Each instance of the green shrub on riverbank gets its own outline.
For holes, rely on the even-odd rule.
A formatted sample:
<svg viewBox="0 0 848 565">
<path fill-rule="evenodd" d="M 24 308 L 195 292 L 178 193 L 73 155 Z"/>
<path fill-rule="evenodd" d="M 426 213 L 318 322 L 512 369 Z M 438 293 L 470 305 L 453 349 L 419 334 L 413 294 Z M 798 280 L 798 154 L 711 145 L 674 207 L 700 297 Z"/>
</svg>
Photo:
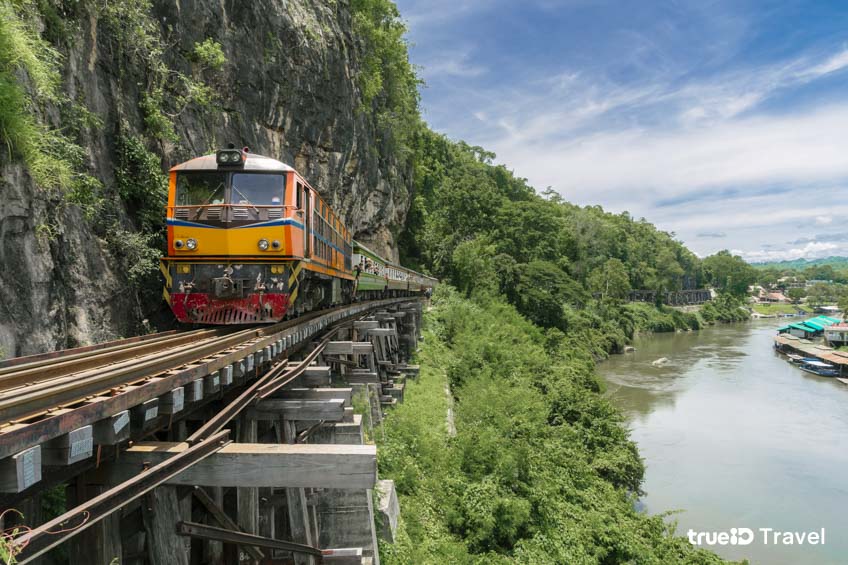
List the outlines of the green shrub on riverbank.
<svg viewBox="0 0 848 565">
<path fill-rule="evenodd" d="M 745 307 L 745 303 L 742 298 L 720 293 L 713 301 L 704 304 L 700 309 L 698 313 L 701 319 L 707 323 L 722 322 L 726 323 L 744 321 L 750 319 L 750 314 Z"/>
<path fill-rule="evenodd" d="M 593 373 L 593 353 L 575 338 L 538 329 L 498 298 L 463 299 L 448 287 L 440 288 L 426 317 L 426 337 L 418 359 L 423 369 L 418 381 L 409 383 L 405 403 L 390 413 L 378 438 L 380 474 L 395 480 L 403 513 L 397 543 L 381 545 L 381 556 L 385 563 L 719 563 L 716 555 L 694 549 L 684 538 L 671 536 L 662 518 L 639 514 L 633 507 L 644 469 L 619 413 L 599 394 L 600 386 Z M 448 384 L 454 399 L 456 437 L 448 435 Z"/>
<path fill-rule="evenodd" d="M 625 310 L 633 317 L 636 331 L 645 332 L 671 332 L 679 330 L 695 330 L 701 328 L 701 321 L 695 313 L 686 312 L 665 306 L 657 306 L 645 303 L 630 303 L 625 306 Z"/>
</svg>

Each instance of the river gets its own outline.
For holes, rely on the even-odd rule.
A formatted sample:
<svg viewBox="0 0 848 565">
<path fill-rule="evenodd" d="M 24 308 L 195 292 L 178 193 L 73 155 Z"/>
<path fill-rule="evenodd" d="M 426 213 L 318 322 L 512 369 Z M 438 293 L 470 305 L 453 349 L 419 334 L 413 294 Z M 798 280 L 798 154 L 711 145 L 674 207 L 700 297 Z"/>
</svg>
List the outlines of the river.
<svg viewBox="0 0 848 565">
<path fill-rule="evenodd" d="M 626 416 L 646 465 L 645 494 L 640 503 L 649 514 L 679 509 L 677 533 L 727 531 L 734 527 L 748 527 L 756 533 L 752 544 L 744 546 L 707 546 L 722 556 L 731 559 L 748 558 L 752 564 L 823 564 L 848 563 L 848 385 L 802 372 L 772 351 L 772 341 L 779 319 L 712 327 L 699 332 L 645 336 L 634 343 L 637 352 L 614 356 L 597 367 L 607 384 L 609 397 Z M 765 545 L 759 528 L 803 532 L 825 530 L 825 545 Z M 670 361 L 658 368 L 652 362 L 665 356 Z"/>
</svg>

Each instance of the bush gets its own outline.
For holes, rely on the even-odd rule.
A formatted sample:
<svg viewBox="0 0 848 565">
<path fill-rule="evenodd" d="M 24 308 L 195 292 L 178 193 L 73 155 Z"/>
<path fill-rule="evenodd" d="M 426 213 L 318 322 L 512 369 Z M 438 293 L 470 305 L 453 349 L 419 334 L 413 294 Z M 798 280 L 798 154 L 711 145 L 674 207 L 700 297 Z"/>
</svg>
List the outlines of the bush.
<svg viewBox="0 0 848 565">
<path fill-rule="evenodd" d="M 389 413 L 377 438 L 380 475 L 395 479 L 403 511 L 396 543 L 380 545 L 381 557 L 386 563 L 666 563 L 719 563 L 718 557 L 691 546 L 685 538 L 675 537 L 661 516 L 646 516 L 633 508 L 645 468 L 629 438 L 621 416 L 601 394 L 593 372 L 592 350 L 560 330 L 541 331 L 500 299 L 478 295 L 469 301 L 444 284 L 438 288 L 425 321 L 426 338 L 417 360 L 422 368 L 418 381 L 408 383 L 405 403 Z M 447 383 L 454 401 L 456 436 L 451 438 L 446 427 Z"/>
</svg>

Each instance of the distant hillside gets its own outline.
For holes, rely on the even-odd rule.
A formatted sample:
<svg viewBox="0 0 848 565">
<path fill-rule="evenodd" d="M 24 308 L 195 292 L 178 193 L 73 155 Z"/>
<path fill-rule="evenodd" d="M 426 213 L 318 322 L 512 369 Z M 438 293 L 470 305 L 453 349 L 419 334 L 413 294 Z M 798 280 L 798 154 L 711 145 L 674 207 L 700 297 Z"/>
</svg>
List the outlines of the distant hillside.
<svg viewBox="0 0 848 565">
<path fill-rule="evenodd" d="M 788 261 L 757 263 L 750 263 L 756 268 L 764 269 L 767 268 L 790 269 L 795 269 L 802 270 L 809 267 L 829 265 L 837 269 L 841 269 L 848 268 L 848 257 L 834 256 L 830 257 L 810 260 L 804 259 L 800 259 Z"/>
</svg>

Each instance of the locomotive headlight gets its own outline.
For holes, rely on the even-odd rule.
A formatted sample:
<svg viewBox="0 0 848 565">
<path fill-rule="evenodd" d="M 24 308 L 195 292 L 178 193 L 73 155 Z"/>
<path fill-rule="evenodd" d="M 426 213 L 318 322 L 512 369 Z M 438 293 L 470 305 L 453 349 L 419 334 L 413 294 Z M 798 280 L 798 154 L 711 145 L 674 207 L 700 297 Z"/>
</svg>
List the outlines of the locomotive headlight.
<svg viewBox="0 0 848 565">
<path fill-rule="evenodd" d="M 280 241 L 276 240 L 275 239 L 272 243 L 273 250 L 274 249 L 280 249 L 281 245 Z"/>
<path fill-rule="evenodd" d="M 231 166 L 239 166 L 243 164 L 243 155 L 241 151 L 236 149 L 230 148 L 232 149 L 222 150 L 216 152 L 216 161 L 218 165 Z"/>
<path fill-rule="evenodd" d="M 174 247 L 177 249 L 181 249 L 184 247 L 184 243 L 182 240 L 178 239 L 174 241 Z"/>
<path fill-rule="evenodd" d="M 262 251 L 267 251 L 270 245 L 268 240 L 263 238 L 259 240 L 258 245 L 259 249 Z"/>
<path fill-rule="evenodd" d="M 190 238 L 186 240 L 186 248 L 191 251 L 197 250 L 198 244 L 197 240 Z"/>
</svg>

